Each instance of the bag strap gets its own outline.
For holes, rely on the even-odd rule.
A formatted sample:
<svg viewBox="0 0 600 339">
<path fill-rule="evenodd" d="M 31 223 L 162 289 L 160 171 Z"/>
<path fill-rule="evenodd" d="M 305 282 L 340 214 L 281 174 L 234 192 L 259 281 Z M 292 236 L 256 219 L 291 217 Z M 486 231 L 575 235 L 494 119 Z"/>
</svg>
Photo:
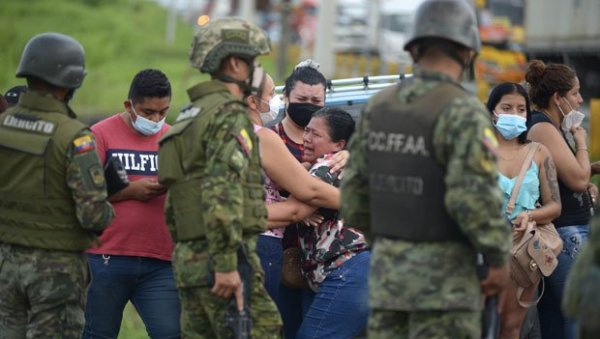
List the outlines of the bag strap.
<svg viewBox="0 0 600 339">
<path fill-rule="evenodd" d="M 513 246 L 513 251 L 512 249 L 513 254 L 517 252 L 520 247 L 534 235 L 535 231 L 535 224 L 531 222 L 529 222 L 524 232 L 521 233 L 521 237 L 517 244 Z"/>
<path fill-rule="evenodd" d="M 529 308 L 537 305 L 541 299 L 544 293 L 545 289 L 544 277 L 543 279 L 543 276 L 541 280 L 542 282 L 542 289 L 537 299 L 538 300 L 530 301 L 531 302 L 523 301 L 522 302 L 521 297 L 525 289 L 525 288 L 519 286 L 516 294 L 517 300 L 520 306 L 525 308 Z"/>
<path fill-rule="evenodd" d="M 531 142 L 527 155 L 522 165 L 514 187 L 511 193 L 511 195 L 506 208 L 506 212 L 509 216 L 513 212 L 518 194 L 518 193 L 526 172 L 531 165 L 534 156 L 539 144 L 535 143 L 536 142 Z"/>
</svg>

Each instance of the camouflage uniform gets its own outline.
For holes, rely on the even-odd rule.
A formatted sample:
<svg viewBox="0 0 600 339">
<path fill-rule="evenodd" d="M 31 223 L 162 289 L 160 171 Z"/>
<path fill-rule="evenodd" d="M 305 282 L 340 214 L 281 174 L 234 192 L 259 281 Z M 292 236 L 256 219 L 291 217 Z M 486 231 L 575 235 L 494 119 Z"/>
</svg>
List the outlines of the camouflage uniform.
<svg viewBox="0 0 600 339">
<path fill-rule="evenodd" d="M 159 158 L 163 159 L 159 171 L 159 179 L 169 187 L 169 193 L 166 210 L 168 220 L 176 242 L 173 258 L 176 282 L 182 303 L 182 336 L 187 337 L 226 338 L 232 335 L 223 321 L 228 300 L 220 298 L 211 293 L 209 266 L 220 272 L 234 271 L 237 267 L 236 252 L 241 245 L 245 244 L 254 272 L 250 302 L 253 324 L 253 337 L 260 338 L 278 337 L 281 322 L 274 303 L 269 298 L 263 286 L 264 277 L 255 249 L 256 237 L 267 228 L 262 193 L 253 198 L 260 202 L 255 213 L 263 214 L 258 224 L 250 221 L 245 210 L 251 202 L 246 199 L 248 187 L 243 184 L 251 176 L 262 177 L 258 168 L 253 168 L 252 163 L 259 164 L 258 142 L 247 114 L 247 108 L 233 97 L 222 83 L 215 81 L 200 84 L 188 91 L 194 104 L 188 110 L 200 109 L 203 113 L 188 119 L 179 119 L 161 141 Z M 179 189 L 177 185 L 192 185 L 195 179 L 199 180 L 196 195 L 188 198 L 186 205 L 195 207 L 199 212 L 189 213 L 181 200 L 174 198 Z M 198 235 L 189 240 L 182 233 L 182 224 L 187 217 L 198 223 Z M 180 169 L 186 178 L 171 179 L 172 159 L 184 159 L 191 165 Z M 213 104 L 205 98 L 216 94 L 227 99 L 222 106 L 204 111 L 207 105 Z M 180 132 L 183 138 L 193 138 L 194 142 L 185 147 L 176 136 Z M 185 116 L 185 111 L 179 116 Z"/>
<path fill-rule="evenodd" d="M 86 262 L 83 253 L 110 222 L 114 212 L 107 200 L 106 185 L 92 133 L 82 124 L 75 119 L 75 115 L 64 101 L 58 100 L 50 94 L 44 94 L 30 89 L 20 97 L 19 103 L 0 115 L 0 232 L 0 338 L 79 338 L 84 324 L 83 310 L 85 289 L 88 279 Z M 83 49 L 77 41 L 65 35 L 54 33 L 43 33 L 32 38 L 25 47 L 17 75 L 21 77 L 33 77 L 59 88 L 74 90 L 80 86 L 85 74 Z"/>
<path fill-rule="evenodd" d="M 192 104 L 181 112 L 172 128 L 161 138 L 159 153 L 160 163 L 159 180 L 169 188 L 165 211 L 167 222 L 176 242 L 172 261 L 182 306 L 181 325 L 183 338 L 230 338 L 233 334 L 225 322 L 225 313 L 231 300 L 220 298 L 211 293 L 213 271 L 230 272 L 238 269 L 237 251 L 244 245 L 252 270 L 249 308 L 252 320 L 252 338 L 280 338 L 281 320 L 274 303 L 269 297 L 263 285 L 264 276 L 256 251 L 257 236 L 266 230 L 266 213 L 258 144 L 245 104 L 231 93 L 221 80 L 216 79 L 193 86 L 188 92 Z M 259 29 L 238 19 L 218 19 L 200 29 L 195 38 L 190 56 L 192 65 L 219 78 L 218 68 L 222 59 L 230 54 L 248 58 L 249 63 L 256 55 L 267 53 L 271 48 Z M 226 77 L 227 82 L 236 82 L 241 88 L 245 85 Z"/>
<path fill-rule="evenodd" d="M 0 176 L 5 179 L 0 184 L 0 270 L 0 338 L 50 338 L 79 338 L 83 327 L 84 296 L 88 278 L 85 258 L 82 253 L 109 223 L 113 215 L 112 207 L 106 201 L 106 189 L 99 159 L 95 151 L 93 134 L 80 123 L 73 120 L 74 116 L 66 104 L 51 97 L 30 91 L 23 94 L 19 103 L 0 116 L 1 127 L 0 134 L 10 133 L 6 138 L 19 138 L 13 131 L 21 132 L 27 125 L 21 121 L 49 121 L 51 116 L 61 115 L 65 124 L 77 125 L 74 137 L 67 143 L 60 143 L 55 137 L 45 153 L 48 158 L 55 150 L 63 154 L 62 168 L 54 168 L 50 159 L 44 163 L 50 168 L 47 172 L 26 166 L 40 156 L 8 148 L 4 137 L 0 137 Z M 67 200 L 74 207 L 65 210 L 74 212 L 63 220 L 59 214 L 63 211 L 59 205 L 60 198 Z M 56 201 L 56 206 L 49 204 L 46 211 L 36 203 L 39 199 Z M 29 223 L 29 217 L 34 212 L 44 219 Z M 67 192 L 67 196 L 56 196 L 53 192 L 58 191 L 53 186 L 62 186 L 59 192 Z M 60 124 L 55 130 L 55 134 L 68 133 Z M 35 143 L 37 135 L 33 134 L 29 142 Z M 25 216 L 21 219 L 16 219 L 21 213 Z M 77 224 L 76 228 L 64 227 Z"/>
<path fill-rule="evenodd" d="M 578 334 L 581 339 L 600 338 L 600 325 L 599 320 L 600 316 L 599 307 L 600 301 L 598 289 L 598 282 L 600 282 L 600 215 L 597 214 L 592 220 L 589 240 L 576 260 L 570 272 L 565 289 L 565 297 L 563 301 L 563 307 L 566 314 L 577 320 Z"/>
<path fill-rule="evenodd" d="M 501 197 L 497 187 L 495 158 L 492 152 L 495 141 L 488 114 L 480 102 L 474 97 L 463 97 L 453 101 L 443 112 L 436 124 L 433 133 L 433 156 L 445 170 L 445 205 L 448 213 L 468 239 L 470 243 L 452 242 L 412 242 L 381 237 L 374 238 L 369 286 L 371 313 L 369 321 L 369 338 L 479 338 L 481 332 L 480 325 L 481 292 L 475 266 L 477 252 L 484 253 L 492 266 L 499 266 L 505 262 L 510 246 L 510 230 L 500 215 Z M 357 131 L 349 146 L 351 156 L 342 185 L 342 215 L 349 223 L 359 225 L 370 225 L 368 164 L 369 152 L 370 110 L 378 96 L 370 101 L 361 117 Z M 451 78 L 445 75 L 416 69 L 413 83 L 398 93 L 398 102 L 411 102 L 444 82 L 453 82 Z"/>
</svg>

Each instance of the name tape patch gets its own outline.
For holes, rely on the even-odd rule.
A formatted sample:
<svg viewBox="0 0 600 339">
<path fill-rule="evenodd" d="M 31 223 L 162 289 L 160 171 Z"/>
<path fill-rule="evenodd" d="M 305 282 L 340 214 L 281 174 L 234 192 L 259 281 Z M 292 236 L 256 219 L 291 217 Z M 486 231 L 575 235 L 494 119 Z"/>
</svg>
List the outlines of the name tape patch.
<svg viewBox="0 0 600 339">
<path fill-rule="evenodd" d="M 7 115 L 2 122 L 3 126 L 15 128 L 29 131 L 47 134 L 52 135 L 55 128 L 55 124 L 51 122 L 43 120 L 33 117 L 24 117 L 12 115 Z"/>
</svg>

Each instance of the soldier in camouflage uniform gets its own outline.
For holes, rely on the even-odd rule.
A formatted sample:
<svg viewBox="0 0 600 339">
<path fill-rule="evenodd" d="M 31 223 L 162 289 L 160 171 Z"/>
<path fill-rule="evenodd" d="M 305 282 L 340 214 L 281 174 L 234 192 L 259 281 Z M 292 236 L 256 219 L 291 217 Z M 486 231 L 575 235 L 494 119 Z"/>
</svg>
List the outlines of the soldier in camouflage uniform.
<svg viewBox="0 0 600 339">
<path fill-rule="evenodd" d="M 233 18 L 224 18 L 212 21 L 199 29 L 194 38 L 190 58 L 192 66 L 210 74 L 212 78 L 187 90 L 192 104 L 181 112 L 171 130 L 161 138 L 159 154 L 160 159 L 159 180 L 169 188 L 166 206 L 166 218 L 176 243 L 172 261 L 182 306 L 181 325 L 183 338 L 230 338 L 233 334 L 225 322 L 225 313 L 233 297 L 240 311 L 243 307 L 242 291 L 244 287 L 250 291 L 250 312 L 252 320 L 252 338 L 276 338 L 280 336 L 281 320 L 276 308 L 263 286 L 264 275 L 255 251 L 257 236 L 266 230 L 266 212 L 264 201 L 258 142 L 242 98 L 257 91 L 265 73 L 255 59 L 258 55 L 270 53 L 270 43 L 268 37 L 261 29 L 242 20 Z M 253 270 L 249 284 L 243 285 L 238 270 L 238 255 L 239 251 L 244 251 Z"/>
<path fill-rule="evenodd" d="M 431 0 L 423 3 L 417 11 L 412 37 L 405 46 L 416 63 L 413 77 L 398 86 L 384 90 L 371 99 L 365 109 L 349 148 L 351 156 L 342 185 L 342 215 L 349 224 L 369 226 L 367 231 L 374 241 L 369 286 L 370 317 L 368 327 L 368 338 L 479 338 L 481 334 L 482 287 L 485 294 L 496 295 L 509 280 L 506 262 L 511 243 L 511 231 L 501 216 L 501 196 L 497 187 L 495 155 L 496 142 L 487 110 L 476 98 L 466 93 L 458 82 L 481 47 L 473 10 L 462 0 Z M 480 285 L 476 270 L 476 252 L 482 252 L 490 263 L 488 278 Z"/>
<path fill-rule="evenodd" d="M 598 291 L 598 284 L 600 281 L 600 214 L 596 214 L 592 220 L 591 226 L 590 237 L 577 258 L 568 276 L 563 303 L 563 308 L 566 314 L 577 320 L 577 325 L 578 337 L 582 339 L 591 339 L 600 338 L 600 294 Z"/>
<path fill-rule="evenodd" d="M 0 338 L 79 338 L 84 324 L 84 296 L 88 278 L 85 257 L 83 253 L 111 221 L 114 212 L 107 200 L 106 186 L 93 135 L 83 124 L 75 120 L 75 115 L 67 104 L 75 89 L 80 87 L 85 75 L 84 52 L 80 43 L 68 36 L 55 33 L 43 33 L 32 38 L 25 47 L 16 76 L 27 78 L 28 90 L 20 96 L 19 103 L 0 115 L 0 229 Z"/>
</svg>

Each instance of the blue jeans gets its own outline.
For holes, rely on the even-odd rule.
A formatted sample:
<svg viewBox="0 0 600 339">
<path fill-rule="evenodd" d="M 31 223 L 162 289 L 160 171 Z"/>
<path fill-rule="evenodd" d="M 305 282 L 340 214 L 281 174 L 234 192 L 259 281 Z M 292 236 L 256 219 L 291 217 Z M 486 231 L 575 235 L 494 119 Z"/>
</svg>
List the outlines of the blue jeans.
<svg viewBox="0 0 600 339">
<path fill-rule="evenodd" d="M 286 339 L 295 339 L 298 331 L 302 323 L 302 318 L 304 311 L 304 304 L 308 304 L 302 300 L 305 300 L 302 289 L 290 288 L 284 285 L 280 285 L 279 293 L 280 311 L 283 323 L 284 337 Z"/>
<path fill-rule="evenodd" d="M 369 315 L 368 300 L 368 278 L 370 258 L 370 251 L 364 251 L 356 255 L 334 270 L 330 272 L 320 286 L 317 293 L 305 289 L 304 293 L 311 295 L 313 300 L 303 318 L 302 324 L 298 332 L 297 338 L 301 339 L 332 338 L 352 338 L 365 332 Z"/>
<path fill-rule="evenodd" d="M 88 254 L 88 261 L 92 280 L 88 289 L 83 338 L 117 338 L 120 328 L 124 308 L 128 300 L 132 302 L 144 323 L 149 336 L 153 338 L 180 338 L 180 332 L 179 326 L 180 306 L 177 290 L 175 286 L 172 267 L 170 262 L 151 258 L 128 256 L 105 256 L 93 254 Z"/>
<path fill-rule="evenodd" d="M 545 278 L 545 291 L 543 296 L 537 307 L 538 309 L 541 330 L 543 338 L 561 339 L 575 339 L 575 325 L 573 320 L 566 318 L 561 309 L 565 284 L 572 265 L 578 253 L 587 241 L 589 233 L 589 225 L 575 225 L 556 228 L 559 234 L 564 243 L 563 249 L 558 258 L 558 265 L 555 270 L 550 276 Z"/>
<path fill-rule="evenodd" d="M 261 265 L 265 275 L 265 288 L 279 309 L 281 308 L 279 302 L 279 292 L 281 276 L 283 255 L 282 242 L 280 238 L 262 235 L 260 235 L 257 242 L 256 251 L 260 259 Z"/>
</svg>

